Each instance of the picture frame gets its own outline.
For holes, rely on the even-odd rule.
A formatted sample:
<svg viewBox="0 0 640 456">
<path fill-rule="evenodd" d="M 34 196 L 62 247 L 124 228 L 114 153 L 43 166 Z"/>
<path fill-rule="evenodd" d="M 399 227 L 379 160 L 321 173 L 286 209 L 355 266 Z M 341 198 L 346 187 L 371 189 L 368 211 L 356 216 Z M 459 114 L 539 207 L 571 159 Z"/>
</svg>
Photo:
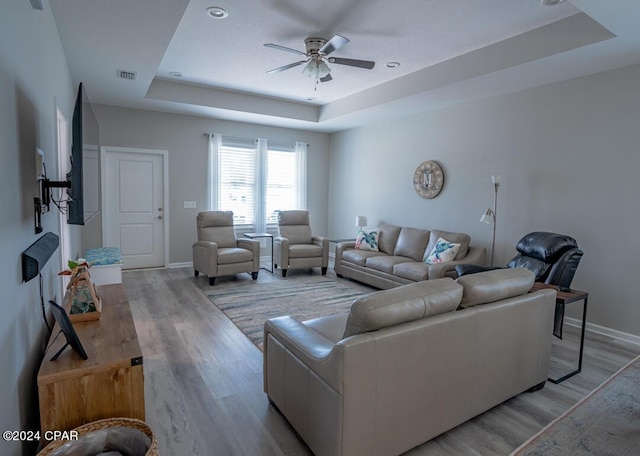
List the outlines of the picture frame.
<svg viewBox="0 0 640 456">
<path fill-rule="evenodd" d="M 68 345 L 84 360 L 88 359 L 88 356 L 85 351 L 65 310 L 51 299 L 49 302 L 54 317 L 66 339 L 66 343 L 54 355 L 49 361 L 55 361 Z"/>
</svg>

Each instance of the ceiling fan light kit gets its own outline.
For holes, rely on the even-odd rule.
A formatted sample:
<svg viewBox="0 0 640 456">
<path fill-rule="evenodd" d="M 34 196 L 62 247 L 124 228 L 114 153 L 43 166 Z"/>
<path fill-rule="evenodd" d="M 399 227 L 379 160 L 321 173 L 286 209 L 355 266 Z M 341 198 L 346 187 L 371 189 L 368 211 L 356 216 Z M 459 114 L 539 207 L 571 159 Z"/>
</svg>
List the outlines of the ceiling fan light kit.
<svg viewBox="0 0 640 456">
<path fill-rule="evenodd" d="M 317 80 L 324 78 L 330 74 L 331 69 L 325 62 L 320 59 L 313 59 L 304 67 L 303 74 L 308 77 L 312 77 Z"/>
<path fill-rule="evenodd" d="M 328 55 L 346 45 L 349 41 L 346 37 L 336 34 L 329 41 L 323 38 L 311 37 L 304 40 L 306 53 L 301 51 L 272 43 L 267 43 L 263 46 L 274 49 L 305 56 L 306 60 L 295 62 L 267 71 L 267 74 L 273 74 L 281 72 L 300 65 L 306 64 L 302 72 L 305 76 L 316 79 L 316 86 L 318 82 L 327 82 L 332 80 L 331 74 L 331 69 L 327 63 L 331 63 L 367 69 L 371 69 L 375 66 L 375 62 L 355 59 L 328 57 Z"/>
</svg>

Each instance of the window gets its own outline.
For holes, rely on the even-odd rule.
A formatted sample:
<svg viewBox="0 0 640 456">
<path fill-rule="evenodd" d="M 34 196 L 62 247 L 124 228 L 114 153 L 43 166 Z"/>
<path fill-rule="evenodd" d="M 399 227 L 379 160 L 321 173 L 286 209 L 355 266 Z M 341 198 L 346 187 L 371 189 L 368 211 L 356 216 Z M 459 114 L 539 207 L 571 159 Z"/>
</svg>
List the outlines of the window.
<svg viewBox="0 0 640 456">
<path fill-rule="evenodd" d="M 285 151 L 267 150 L 265 192 L 266 214 L 266 225 L 277 225 L 277 210 L 299 209 L 298 198 L 298 177 L 296 172 L 297 166 L 297 158 L 293 150 L 289 151 Z"/>
<path fill-rule="evenodd" d="M 216 179 L 218 183 L 218 210 L 229 210 L 234 212 L 234 225 L 253 225 L 255 213 L 255 164 L 256 150 L 236 147 L 223 147 L 219 151 L 218 163 L 220 172 Z"/>
<path fill-rule="evenodd" d="M 238 228 L 262 232 L 276 226 L 278 210 L 301 209 L 306 208 L 306 144 L 302 143 L 290 144 L 270 143 L 263 139 L 253 141 L 210 135 L 210 207 L 216 210 L 229 210 L 234 212 L 234 223 Z"/>
</svg>

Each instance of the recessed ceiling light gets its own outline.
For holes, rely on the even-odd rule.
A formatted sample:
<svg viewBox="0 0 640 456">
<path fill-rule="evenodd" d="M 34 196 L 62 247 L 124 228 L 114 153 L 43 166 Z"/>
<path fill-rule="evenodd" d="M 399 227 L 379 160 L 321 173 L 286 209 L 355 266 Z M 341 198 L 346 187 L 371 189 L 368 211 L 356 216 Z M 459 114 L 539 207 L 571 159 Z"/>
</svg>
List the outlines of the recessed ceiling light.
<svg viewBox="0 0 640 456">
<path fill-rule="evenodd" d="M 310 97 L 309 98 L 308 96 L 307 101 L 314 101 L 318 98 L 312 96 Z"/>
<path fill-rule="evenodd" d="M 541 0 L 541 4 L 545 6 L 554 6 L 565 2 L 567 0 Z"/>
<path fill-rule="evenodd" d="M 386 65 L 387 68 L 396 68 L 400 66 L 400 63 L 398 62 L 388 62 Z"/>
<path fill-rule="evenodd" d="M 206 13 L 211 17 L 217 19 L 223 19 L 227 17 L 228 17 L 229 13 L 224 9 L 220 7 L 210 7 L 206 9 Z"/>
<path fill-rule="evenodd" d="M 182 73 L 177 71 L 173 71 L 169 72 L 170 75 L 176 77 L 181 77 L 182 75 Z"/>
</svg>

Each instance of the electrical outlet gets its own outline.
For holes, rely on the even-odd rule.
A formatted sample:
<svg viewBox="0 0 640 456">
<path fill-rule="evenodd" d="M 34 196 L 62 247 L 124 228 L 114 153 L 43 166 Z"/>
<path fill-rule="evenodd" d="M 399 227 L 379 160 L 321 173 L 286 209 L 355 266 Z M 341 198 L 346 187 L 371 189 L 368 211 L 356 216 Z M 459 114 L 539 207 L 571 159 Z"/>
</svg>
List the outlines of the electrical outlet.
<svg viewBox="0 0 640 456">
<path fill-rule="evenodd" d="M 183 204 L 183 208 L 188 209 L 192 209 L 196 208 L 196 201 L 184 201 Z"/>
</svg>

